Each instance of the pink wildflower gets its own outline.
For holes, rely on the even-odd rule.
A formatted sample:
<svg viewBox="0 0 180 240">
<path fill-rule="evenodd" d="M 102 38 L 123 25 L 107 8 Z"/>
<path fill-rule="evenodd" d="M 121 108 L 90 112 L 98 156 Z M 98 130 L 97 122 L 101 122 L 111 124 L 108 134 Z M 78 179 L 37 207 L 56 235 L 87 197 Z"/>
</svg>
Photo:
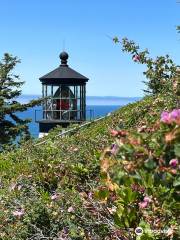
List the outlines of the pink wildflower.
<svg viewBox="0 0 180 240">
<path fill-rule="evenodd" d="M 175 168 L 178 164 L 178 159 L 171 159 L 169 163 L 170 166 Z"/>
<path fill-rule="evenodd" d="M 67 213 L 73 213 L 74 212 L 74 208 L 72 207 L 73 206 L 69 207 L 67 211 L 69 212 Z"/>
<path fill-rule="evenodd" d="M 169 112 L 164 111 L 163 113 L 162 111 L 161 117 L 161 121 L 167 124 L 170 124 L 174 122 L 179 125 L 180 125 L 180 109 L 174 109 L 173 111 L 169 113 Z"/>
<path fill-rule="evenodd" d="M 133 58 L 134 63 L 135 62 L 139 62 L 140 60 L 140 56 L 138 55 L 134 55 Z"/>
<path fill-rule="evenodd" d="M 119 131 L 115 130 L 112 130 L 110 131 L 112 136 L 117 137 L 117 136 L 122 137 L 124 137 L 128 134 L 127 131 L 123 130 L 117 130 Z"/>
<path fill-rule="evenodd" d="M 180 109 L 175 109 L 169 114 L 171 114 L 171 118 L 175 120 L 175 119 L 180 118 Z"/>
<path fill-rule="evenodd" d="M 145 196 L 143 201 L 148 203 L 152 202 L 151 198 L 149 196 Z"/>
<path fill-rule="evenodd" d="M 118 135 L 118 131 L 116 130 L 112 130 L 110 131 L 112 136 L 114 136 L 114 137 Z"/>
<path fill-rule="evenodd" d="M 139 207 L 142 209 L 147 207 L 148 206 L 148 202 L 144 201 L 139 203 Z"/>
<path fill-rule="evenodd" d="M 163 123 L 170 124 L 171 122 L 171 118 L 169 113 L 165 111 L 163 112 L 162 112 L 161 116 L 161 120 Z"/>
<path fill-rule="evenodd" d="M 24 214 L 24 209 L 19 209 L 21 210 L 17 210 L 13 212 L 13 215 L 19 218 L 21 218 Z"/>
<path fill-rule="evenodd" d="M 176 124 L 180 124 L 180 109 L 175 109 L 170 113 L 171 119 L 171 120 L 175 122 Z"/>
<path fill-rule="evenodd" d="M 149 196 L 145 196 L 142 202 L 139 203 L 139 207 L 143 209 L 144 208 L 148 207 L 149 203 L 152 202 L 151 198 Z"/>
<path fill-rule="evenodd" d="M 118 151 L 119 148 L 117 144 L 112 144 L 111 149 L 111 154 L 115 155 L 119 152 Z"/>
<path fill-rule="evenodd" d="M 55 200 L 59 197 L 58 194 L 54 193 L 56 194 L 54 194 L 51 196 L 51 200 Z"/>
</svg>

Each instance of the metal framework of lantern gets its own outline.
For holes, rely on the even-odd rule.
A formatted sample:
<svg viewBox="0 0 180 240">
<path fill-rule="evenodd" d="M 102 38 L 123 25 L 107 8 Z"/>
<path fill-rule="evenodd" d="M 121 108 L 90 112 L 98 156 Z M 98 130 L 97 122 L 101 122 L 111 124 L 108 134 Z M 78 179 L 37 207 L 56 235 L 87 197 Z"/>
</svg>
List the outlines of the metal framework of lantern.
<svg viewBox="0 0 180 240">
<path fill-rule="evenodd" d="M 43 119 L 48 120 L 54 120 L 62 122 L 65 121 L 85 121 L 86 119 L 86 106 L 85 89 L 85 85 L 79 85 L 81 86 L 75 85 L 74 86 L 70 85 L 62 84 L 58 86 L 53 85 L 49 85 L 43 84 L 42 87 L 42 95 L 44 100 L 43 105 Z"/>
<path fill-rule="evenodd" d="M 88 79 L 74 70 L 70 68 L 67 64 L 68 54 L 65 52 L 60 53 L 61 65 L 56 69 L 51 72 L 40 78 L 42 85 L 42 95 L 43 99 L 42 110 L 42 119 L 37 121 L 39 124 L 39 133 L 47 133 L 49 130 L 58 125 L 65 127 L 71 123 L 80 123 L 86 120 L 86 83 Z"/>
</svg>

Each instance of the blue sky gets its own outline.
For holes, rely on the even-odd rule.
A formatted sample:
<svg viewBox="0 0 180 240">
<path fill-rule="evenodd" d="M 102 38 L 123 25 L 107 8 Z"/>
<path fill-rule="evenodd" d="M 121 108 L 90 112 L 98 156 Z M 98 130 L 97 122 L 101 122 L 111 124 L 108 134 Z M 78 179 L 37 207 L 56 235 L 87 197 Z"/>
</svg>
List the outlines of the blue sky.
<svg viewBox="0 0 180 240">
<path fill-rule="evenodd" d="M 176 25 L 180 24 L 180 4 L 177 4 L 176 0 L 130 0 L 128 1 L 120 0 L 32 0 L 28 1 L 22 0 L 0 0 L 0 57 L 4 52 L 8 52 L 19 57 L 22 62 L 15 70 L 26 82 L 23 88 L 23 93 L 28 94 L 41 94 L 41 85 L 38 79 L 43 75 L 56 68 L 59 64 L 59 54 L 63 48 L 63 42 L 65 42 L 65 49 L 70 54 L 69 63 L 70 66 L 90 79 L 87 86 L 87 94 L 99 96 L 142 96 L 144 85 L 142 82 L 144 78 L 142 73 L 145 68 L 143 66 L 133 63 L 129 55 L 121 52 L 120 46 L 114 44 L 106 35 L 112 36 L 127 37 L 137 42 L 143 49 L 147 47 L 153 57 L 160 55 L 169 54 L 177 64 L 180 64 L 180 35 L 176 31 Z"/>
</svg>

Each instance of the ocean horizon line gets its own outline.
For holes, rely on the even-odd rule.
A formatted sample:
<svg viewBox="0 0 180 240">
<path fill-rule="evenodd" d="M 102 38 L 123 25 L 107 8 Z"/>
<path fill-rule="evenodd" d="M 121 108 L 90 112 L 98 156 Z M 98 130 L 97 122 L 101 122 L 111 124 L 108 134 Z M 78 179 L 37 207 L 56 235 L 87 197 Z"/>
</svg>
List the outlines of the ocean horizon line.
<svg viewBox="0 0 180 240">
<path fill-rule="evenodd" d="M 89 105 L 112 105 L 123 106 L 130 103 L 138 101 L 142 99 L 142 97 L 126 97 L 108 96 L 87 96 L 86 99 L 86 104 Z M 41 98 L 41 95 L 25 94 L 23 94 L 16 98 L 16 99 L 22 103 L 26 103 L 32 100 L 39 98 Z"/>
<path fill-rule="evenodd" d="M 113 96 L 109 95 L 105 96 L 107 95 L 102 96 L 92 95 L 88 95 L 85 97 L 90 98 L 104 98 L 113 99 L 111 98 L 116 99 L 131 99 L 129 98 L 136 99 L 140 99 L 144 97 L 142 96 L 129 96 L 131 97 L 127 96 Z M 17 98 L 26 97 L 33 97 L 31 96 L 36 97 L 40 97 L 43 95 L 39 94 L 23 94 L 21 95 Z"/>
</svg>

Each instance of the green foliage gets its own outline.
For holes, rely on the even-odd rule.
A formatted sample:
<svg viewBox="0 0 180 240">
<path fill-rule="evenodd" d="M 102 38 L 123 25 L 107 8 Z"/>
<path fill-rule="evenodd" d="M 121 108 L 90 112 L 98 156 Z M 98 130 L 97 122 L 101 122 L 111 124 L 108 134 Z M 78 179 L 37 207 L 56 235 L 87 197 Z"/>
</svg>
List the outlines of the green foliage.
<svg viewBox="0 0 180 240">
<path fill-rule="evenodd" d="M 12 144 L 16 137 L 20 136 L 25 139 L 29 138 L 30 136 L 27 124 L 30 122 L 30 119 L 23 120 L 17 116 L 16 112 L 21 112 L 40 103 L 40 101 L 36 100 L 31 102 L 27 104 L 21 104 L 15 99 L 22 94 L 20 89 L 24 82 L 20 81 L 19 76 L 12 73 L 12 72 L 16 66 L 21 61 L 16 57 L 14 57 L 6 52 L 0 64 L 0 150 L 5 149 L 5 144 Z"/>
<path fill-rule="evenodd" d="M 58 127 L 46 137 L 47 143 L 35 146 L 33 141 L 25 142 L 21 148 L 10 151 L 5 151 L 0 156 L 0 229 L 0 238 L 4 240 L 13 239 L 17 240 L 24 239 L 57 239 L 95 239 L 99 240 L 104 239 L 108 240 L 122 238 L 130 239 L 128 231 L 134 232 L 134 228 L 139 224 L 143 225 L 143 212 L 139 210 L 138 203 L 142 201 L 143 196 L 141 186 L 146 188 L 146 194 L 155 196 L 165 210 L 165 214 L 171 219 L 168 226 L 177 224 L 174 208 L 178 208 L 178 203 L 170 200 L 177 198 L 177 192 L 168 189 L 174 184 L 178 191 L 179 175 L 175 176 L 168 172 L 164 173 L 154 172 L 157 166 L 147 167 L 146 160 L 151 161 L 149 153 L 154 148 L 153 154 L 159 158 L 165 151 L 161 143 L 164 135 L 168 130 L 167 126 L 162 126 L 159 131 L 152 131 L 163 110 L 169 110 L 176 107 L 176 97 L 160 94 L 156 96 L 149 96 L 138 102 L 125 106 L 104 119 L 61 138 L 54 137 L 62 130 Z M 111 155 L 111 149 L 103 150 L 116 140 L 111 137 L 110 130 L 115 128 L 119 130 L 123 127 L 124 132 L 128 130 L 130 143 L 120 144 L 121 151 L 115 155 Z M 134 182 L 139 184 L 139 192 L 132 191 L 131 186 Z M 134 163 L 141 166 L 138 171 L 131 172 Z M 144 142 L 142 146 L 135 144 L 137 140 Z M 107 172 L 102 174 L 102 163 Z M 162 179 L 159 184 L 155 178 Z M 173 144 L 169 149 L 174 152 Z M 116 142 L 121 143 L 119 136 Z M 127 170 L 123 169 L 125 163 Z M 149 227 L 148 222 L 144 221 Z"/>
</svg>

